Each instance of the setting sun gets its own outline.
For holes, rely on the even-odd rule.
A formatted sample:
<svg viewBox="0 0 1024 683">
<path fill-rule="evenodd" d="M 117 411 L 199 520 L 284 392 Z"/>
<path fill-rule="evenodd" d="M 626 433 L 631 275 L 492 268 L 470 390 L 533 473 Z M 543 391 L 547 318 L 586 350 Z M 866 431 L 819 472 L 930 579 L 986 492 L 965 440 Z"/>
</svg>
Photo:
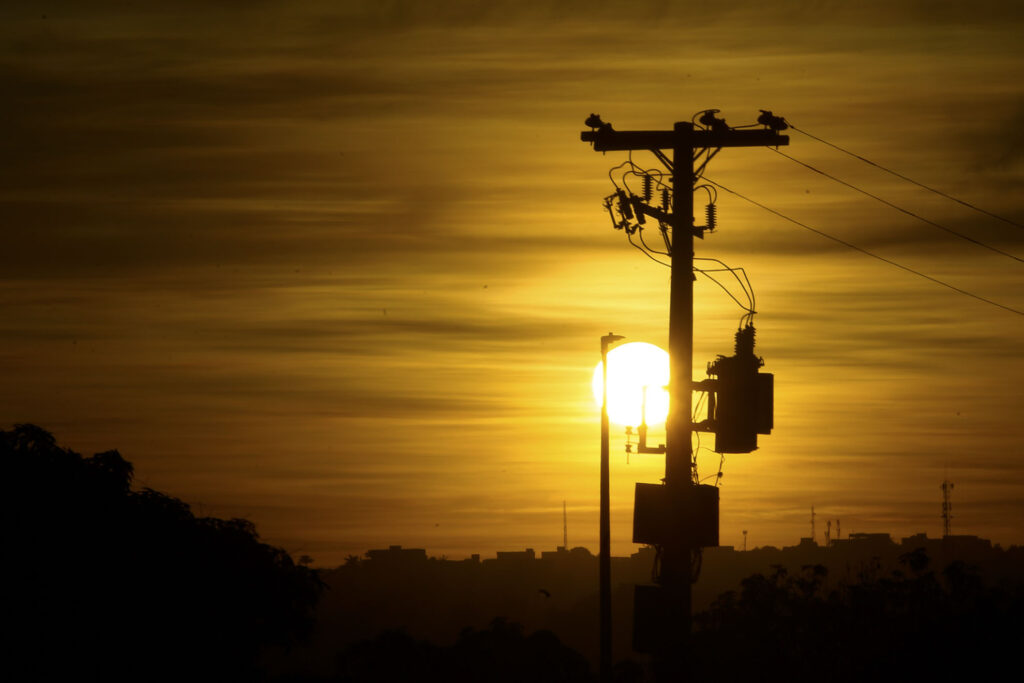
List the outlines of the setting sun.
<svg viewBox="0 0 1024 683">
<path fill-rule="evenodd" d="M 632 342 L 614 348 L 608 352 L 608 409 L 610 421 L 617 424 L 635 426 L 640 424 L 645 413 L 647 423 L 652 425 L 664 422 L 668 414 L 669 400 L 667 389 L 669 378 L 669 354 L 655 345 L 643 342 Z M 602 379 L 601 364 L 597 363 L 593 374 L 592 389 L 597 405 L 602 405 Z M 646 408 L 643 402 L 646 388 Z"/>
</svg>

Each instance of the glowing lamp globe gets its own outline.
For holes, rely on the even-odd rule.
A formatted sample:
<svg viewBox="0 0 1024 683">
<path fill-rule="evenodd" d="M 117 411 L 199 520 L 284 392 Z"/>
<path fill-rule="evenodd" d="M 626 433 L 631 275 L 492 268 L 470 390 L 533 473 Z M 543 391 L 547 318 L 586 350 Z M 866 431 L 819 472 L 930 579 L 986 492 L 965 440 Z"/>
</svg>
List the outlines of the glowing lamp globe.
<svg viewBox="0 0 1024 683">
<path fill-rule="evenodd" d="M 667 387 L 669 380 L 669 354 L 655 345 L 643 342 L 630 342 L 612 349 L 607 353 L 608 371 L 608 405 L 609 421 L 617 424 L 633 426 L 640 425 L 644 413 L 648 425 L 662 424 L 668 416 L 669 398 Z M 598 408 L 602 402 L 602 369 L 600 361 L 593 372 L 592 389 Z M 646 392 L 646 410 L 643 411 L 645 388 Z"/>
</svg>

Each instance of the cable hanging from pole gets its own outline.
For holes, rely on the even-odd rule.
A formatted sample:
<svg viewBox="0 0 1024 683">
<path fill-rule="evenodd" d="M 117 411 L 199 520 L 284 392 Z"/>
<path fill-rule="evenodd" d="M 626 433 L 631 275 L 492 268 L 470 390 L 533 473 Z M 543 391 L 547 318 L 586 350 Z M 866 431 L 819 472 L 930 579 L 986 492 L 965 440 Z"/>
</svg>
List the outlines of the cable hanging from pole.
<svg viewBox="0 0 1024 683">
<path fill-rule="evenodd" d="M 884 166 L 795 126 L 787 121 L 789 128 L 872 166 L 910 183 L 983 214 L 1019 228 L 1024 228 L 1024 224 L 1015 221 L 989 211 L 983 208 L 925 184 Z"/>
<path fill-rule="evenodd" d="M 779 150 L 772 148 L 768 149 L 808 169 L 871 198 L 903 213 L 964 240 L 1024 264 L 1024 260 L 1014 255 L 931 220 L 923 217 L 911 211 L 815 167 Z"/>
<path fill-rule="evenodd" d="M 783 219 L 818 235 L 866 255 L 958 293 L 1018 315 L 1024 316 L 1024 311 L 1005 305 L 963 289 L 933 277 L 877 254 L 792 218 L 782 213 L 706 177 L 706 181 L 733 195 Z"/>
<path fill-rule="evenodd" d="M 747 275 L 745 269 L 730 267 L 719 259 L 700 257 L 694 257 L 694 261 L 712 261 L 721 265 L 721 268 L 699 268 L 694 265 L 694 272 L 701 274 L 723 290 L 744 312 L 739 322 L 739 328 L 743 328 L 745 324 L 752 324 L 754 315 L 756 314 L 753 288 Z M 747 305 L 739 300 L 726 285 L 725 285 L 709 273 L 728 272 L 734 277 L 748 300 Z M 742 274 L 742 280 L 738 274 Z"/>
<path fill-rule="evenodd" d="M 669 223 L 672 201 L 671 178 L 660 168 L 645 168 L 635 163 L 631 152 L 626 160 L 610 169 L 608 174 L 615 191 L 605 198 L 604 205 L 609 213 L 614 229 L 623 230 L 630 244 L 654 262 L 670 268 L 670 264 L 658 257 L 671 257 L 671 227 Z M 648 215 L 656 218 L 665 246 L 664 252 L 647 244 L 644 233 Z M 650 205 L 656 195 L 660 195 L 660 209 Z M 629 183 L 638 179 L 641 186 L 635 189 Z"/>
</svg>

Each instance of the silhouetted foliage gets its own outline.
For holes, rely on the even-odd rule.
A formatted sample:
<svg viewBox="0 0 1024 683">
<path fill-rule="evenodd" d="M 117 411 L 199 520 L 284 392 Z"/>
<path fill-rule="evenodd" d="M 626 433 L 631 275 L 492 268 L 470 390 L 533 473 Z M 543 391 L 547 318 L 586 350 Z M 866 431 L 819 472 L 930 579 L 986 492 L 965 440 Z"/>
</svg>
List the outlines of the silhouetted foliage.
<svg viewBox="0 0 1024 683">
<path fill-rule="evenodd" d="M 1024 598 L 1020 585 L 988 586 L 964 563 L 953 563 L 938 576 L 927 570 L 928 556 L 916 551 L 901 556 L 905 568 L 884 576 L 873 570 L 862 572 L 859 581 L 825 590 L 826 572 L 822 566 L 807 566 L 796 576 L 777 566 L 771 575 L 756 574 L 743 580 L 741 591 L 724 593 L 709 610 L 695 617 L 694 654 L 697 680 L 705 676 L 727 681 L 866 681 L 983 680 L 1005 675 L 1018 680 L 1024 672 L 1018 655 L 1024 634 Z"/>
<path fill-rule="evenodd" d="M 251 680 L 259 675 L 257 659 L 268 646 L 286 646 L 305 636 L 312 625 L 312 611 L 322 587 L 315 571 L 295 564 L 285 551 L 260 542 L 252 523 L 241 519 L 195 518 L 184 502 L 151 489 L 131 490 L 133 467 L 114 450 L 86 457 L 59 447 L 51 434 L 34 425 L 18 425 L 11 431 L 0 431 L 0 465 L 4 516 L 5 566 L 2 594 L 7 627 L 16 631 L 4 667 L 32 672 L 29 680 Z"/>
<path fill-rule="evenodd" d="M 538 631 L 525 636 L 521 625 L 498 618 L 485 629 L 464 629 L 454 645 L 446 647 L 415 639 L 401 631 L 387 630 L 372 639 L 359 642 L 349 648 L 340 659 L 341 679 L 347 683 L 395 683 L 416 680 L 426 681 L 435 680 L 453 683 L 588 683 L 594 680 L 585 657 L 565 646 L 551 631 Z"/>
</svg>

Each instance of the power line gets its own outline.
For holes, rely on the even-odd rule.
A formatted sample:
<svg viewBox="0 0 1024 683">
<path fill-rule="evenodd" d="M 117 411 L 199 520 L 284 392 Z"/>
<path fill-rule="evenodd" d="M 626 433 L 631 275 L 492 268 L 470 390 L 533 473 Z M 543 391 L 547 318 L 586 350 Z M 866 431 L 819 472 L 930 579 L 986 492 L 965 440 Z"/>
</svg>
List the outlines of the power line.
<svg viewBox="0 0 1024 683">
<path fill-rule="evenodd" d="M 731 267 L 719 259 L 708 257 L 694 257 L 694 261 L 712 261 L 722 266 L 720 269 L 703 269 L 703 272 L 730 272 L 734 277 L 748 299 L 750 303 L 749 310 L 754 311 L 756 308 L 756 300 L 752 285 L 744 268 L 740 267 L 736 268 Z M 738 273 L 742 273 L 743 279 L 741 280 Z"/>
<path fill-rule="evenodd" d="M 627 232 L 627 239 L 631 245 L 640 251 L 651 260 L 660 265 L 671 268 L 671 264 L 662 261 L 654 256 L 646 249 L 642 246 L 634 242 L 633 242 L 631 234 Z"/>
<path fill-rule="evenodd" d="M 1024 228 L 1024 224 L 1022 224 L 989 211 L 937 189 L 924 184 L 837 145 L 814 135 L 795 126 L 787 120 L 786 122 L 790 128 L 850 156 L 915 185 L 988 216 L 1019 228 Z"/>
<path fill-rule="evenodd" d="M 938 228 L 962 239 L 1022 263 L 1024 260 L 1014 255 L 980 241 L 929 219 L 923 217 L 907 209 L 901 207 L 887 200 L 830 174 L 774 148 L 767 148 L 772 151 L 812 171 L 820 174 L 836 182 L 861 193 L 875 200 L 932 226 Z"/>
<path fill-rule="evenodd" d="M 1002 304 L 965 290 L 879 255 L 787 216 L 731 189 L 724 186 L 717 182 L 705 177 L 704 180 L 729 193 L 800 227 L 866 255 L 959 293 L 1018 315 L 1024 316 L 1024 311 Z"/>
<path fill-rule="evenodd" d="M 694 267 L 694 271 L 705 276 L 720 288 L 741 308 L 748 313 L 752 313 L 754 312 L 752 308 L 743 304 L 728 288 L 711 275 L 705 270 Z"/>
</svg>

